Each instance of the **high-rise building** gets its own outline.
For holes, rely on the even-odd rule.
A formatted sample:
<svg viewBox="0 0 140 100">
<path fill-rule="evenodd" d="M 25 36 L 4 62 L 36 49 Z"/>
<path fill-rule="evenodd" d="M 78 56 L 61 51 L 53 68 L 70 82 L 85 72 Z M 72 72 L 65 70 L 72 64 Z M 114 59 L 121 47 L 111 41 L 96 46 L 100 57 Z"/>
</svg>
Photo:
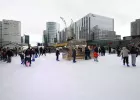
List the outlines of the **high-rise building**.
<svg viewBox="0 0 140 100">
<path fill-rule="evenodd" d="M 140 19 L 137 19 L 133 22 L 131 22 L 131 36 L 133 36 L 140 35 Z"/>
<path fill-rule="evenodd" d="M 48 35 L 46 30 L 44 30 L 43 33 L 43 43 L 46 44 L 48 43 Z"/>
<path fill-rule="evenodd" d="M 116 35 L 116 40 L 121 40 L 121 35 Z"/>
<path fill-rule="evenodd" d="M 29 35 L 24 35 L 23 38 L 23 44 L 30 44 L 30 39 Z"/>
<path fill-rule="evenodd" d="M 59 39 L 60 41 L 58 42 L 62 43 L 67 41 L 67 38 L 66 29 L 64 29 L 60 32 L 59 33 Z"/>
<path fill-rule="evenodd" d="M 1 38 L 2 45 L 4 45 L 8 43 L 8 42 L 15 43 L 19 43 L 20 45 L 21 41 L 21 22 L 20 21 L 8 20 L 4 20 L 0 23 L 2 23 L 2 25 L 0 25 L 2 28 L 1 27 L 0 29 L 2 29 L 2 30 L 1 34 L 2 32 L 1 36 L 2 40 Z M 13 45 L 9 45 L 12 47 L 13 47 Z"/>
<path fill-rule="evenodd" d="M 0 21 L 0 48 L 2 45 L 2 21 Z"/>
<path fill-rule="evenodd" d="M 79 20 L 73 23 L 68 27 L 67 28 L 65 34 L 67 38 L 71 37 L 76 39 L 77 40 L 111 40 L 116 39 L 116 32 L 114 30 L 114 19 L 112 18 L 102 16 L 89 13 L 89 14 L 85 16 Z M 60 38 L 62 39 L 61 41 L 64 39 Z"/>
<path fill-rule="evenodd" d="M 107 34 L 112 34 L 109 32 L 112 32 L 113 36 L 114 34 L 115 33 L 111 31 L 115 31 L 114 30 L 114 20 L 115 19 L 106 17 L 93 14 L 89 13 L 91 14 L 89 14 L 82 18 L 78 21 L 74 23 L 73 27 L 76 38 L 76 39 L 81 40 L 79 39 L 91 40 L 104 39 L 104 36 Z M 109 33 L 107 33 L 108 31 Z M 115 39 L 115 36 L 114 37 Z"/>
<path fill-rule="evenodd" d="M 48 43 L 55 43 L 60 41 L 59 38 L 60 25 L 58 23 L 54 22 L 47 22 L 46 25 L 46 32 L 48 36 Z"/>
</svg>

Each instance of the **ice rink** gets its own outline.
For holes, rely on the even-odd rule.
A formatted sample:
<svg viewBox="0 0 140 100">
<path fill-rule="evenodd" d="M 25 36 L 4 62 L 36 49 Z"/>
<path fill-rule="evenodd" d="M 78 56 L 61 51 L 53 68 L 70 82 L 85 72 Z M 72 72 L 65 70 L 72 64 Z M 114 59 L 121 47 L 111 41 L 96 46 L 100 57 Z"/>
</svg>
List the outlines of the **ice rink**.
<svg viewBox="0 0 140 100">
<path fill-rule="evenodd" d="M 0 100 L 140 100 L 140 57 L 137 57 L 137 67 L 132 67 L 131 64 L 131 57 L 129 57 L 130 65 L 130 67 L 123 66 L 123 64 L 121 58 L 122 57 L 118 57 L 114 54 L 112 55 L 108 55 L 108 54 L 104 57 L 99 57 L 99 62 L 94 62 L 94 60 L 87 60 L 89 61 L 82 60 L 78 60 L 75 64 L 70 61 L 63 60 L 61 56 L 59 63 L 55 59 L 55 54 L 47 54 L 47 57 L 43 56 L 39 58 L 38 57 L 34 63 L 33 61 L 32 67 L 26 67 L 20 64 L 20 59 L 19 57 L 15 57 L 11 60 L 13 60 L 11 64 L 3 63 L 5 62 L 0 62 Z"/>
</svg>

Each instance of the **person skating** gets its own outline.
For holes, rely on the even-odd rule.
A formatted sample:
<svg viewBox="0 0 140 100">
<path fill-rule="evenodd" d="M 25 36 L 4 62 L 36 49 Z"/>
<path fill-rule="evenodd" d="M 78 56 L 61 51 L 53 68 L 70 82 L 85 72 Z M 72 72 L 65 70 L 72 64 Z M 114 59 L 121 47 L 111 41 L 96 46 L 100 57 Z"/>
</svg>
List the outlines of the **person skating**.
<svg viewBox="0 0 140 100">
<path fill-rule="evenodd" d="M 119 58 L 121 50 L 121 49 L 118 45 L 117 50 L 117 55 Z"/>
<path fill-rule="evenodd" d="M 90 55 L 90 51 L 87 45 L 85 48 L 85 60 L 91 59 Z"/>
<path fill-rule="evenodd" d="M 121 53 L 119 54 L 123 56 L 123 63 L 125 66 L 125 62 L 129 68 L 129 57 L 128 56 L 130 51 L 125 47 L 123 47 Z"/>
<path fill-rule="evenodd" d="M 31 49 L 32 59 L 32 61 L 35 61 L 35 50 L 33 49 Z"/>
<path fill-rule="evenodd" d="M 3 51 L 3 55 L 2 53 L 3 57 L 3 61 L 6 62 L 7 60 L 7 52 L 6 54 L 7 50 L 7 49 L 4 48 Z"/>
<path fill-rule="evenodd" d="M 109 54 L 111 54 L 111 47 L 109 45 Z"/>
<path fill-rule="evenodd" d="M 95 52 L 93 53 L 94 61 L 98 62 L 98 56 L 99 56 L 97 52 Z"/>
<path fill-rule="evenodd" d="M 29 66 L 31 66 L 31 59 L 31 55 L 30 48 L 28 48 L 25 52 L 25 64 L 27 67 L 27 62 L 29 62 L 30 64 Z"/>
<path fill-rule="evenodd" d="M 136 58 L 138 55 L 138 53 L 135 47 L 133 46 L 130 51 L 131 55 L 132 66 L 136 66 Z"/>
<path fill-rule="evenodd" d="M 39 51 L 38 48 L 39 47 L 35 48 L 35 58 L 37 58 L 39 54 L 38 55 Z"/>
<path fill-rule="evenodd" d="M 101 53 L 101 48 L 100 47 L 98 48 L 99 54 L 100 56 Z"/>
<path fill-rule="evenodd" d="M 7 63 L 11 63 L 11 58 L 13 55 L 12 51 L 8 48 L 7 49 Z"/>
<path fill-rule="evenodd" d="M 2 60 L 2 49 L 0 47 L 0 60 Z"/>
<path fill-rule="evenodd" d="M 101 50 L 101 56 L 105 56 L 105 49 L 102 45 Z"/>
<path fill-rule="evenodd" d="M 76 49 L 74 48 L 72 52 L 73 62 L 74 63 L 76 63 Z"/>
<path fill-rule="evenodd" d="M 17 48 L 15 46 L 15 56 L 17 56 L 18 52 Z"/>
<path fill-rule="evenodd" d="M 51 49 L 49 48 L 48 47 L 48 52 L 51 53 Z"/>
<path fill-rule="evenodd" d="M 21 64 L 25 64 L 25 62 L 24 53 L 22 52 L 19 54 L 21 59 Z"/>
<path fill-rule="evenodd" d="M 59 61 L 59 57 L 60 53 L 58 47 L 56 50 L 56 60 Z"/>
<path fill-rule="evenodd" d="M 46 57 L 46 48 L 43 49 L 43 53 Z"/>
</svg>

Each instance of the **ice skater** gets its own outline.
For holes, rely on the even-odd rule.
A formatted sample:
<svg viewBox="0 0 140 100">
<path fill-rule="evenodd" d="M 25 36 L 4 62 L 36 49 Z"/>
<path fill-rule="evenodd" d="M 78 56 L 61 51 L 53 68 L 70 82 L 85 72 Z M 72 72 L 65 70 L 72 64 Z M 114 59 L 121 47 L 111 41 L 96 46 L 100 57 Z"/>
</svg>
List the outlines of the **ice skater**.
<svg viewBox="0 0 140 100">
<path fill-rule="evenodd" d="M 122 54 L 123 58 L 123 64 L 124 66 L 126 62 L 127 66 L 128 68 L 129 66 L 129 57 L 128 56 L 130 51 L 125 47 L 123 47 L 122 52 L 121 50 L 120 57 Z"/>
<path fill-rule="evenodd" d="M 56 60 L 59 61 L 59 58 L 60 52 L 58 48 L 56 50 Z"/>
<path fill-rule="evenodd" d="M 98 58 L 99 54 L 96 52 L 93 53 L 94 61 L 98 62 Z"/>
<path fill-rule="evenodd" d="M 19 54 L 21 59 L 21 64 L 23 64 L 24 66 L 25 62 L 24 53 L 23 52 Z"/>
<path fill-rule="evenodd" d="M 31 51 L 29 47 L 25 52 L 25 65 L 28 66 L 28 63 L 30 67 L 31 65 Z"/>
<path fill-rule="evenodd" d="M 7 50 L 7 63 L 11 63 L 12 58 L 13 54 L 13 53 L 8 47 Z"/>
<path fill-rule="evenodd" d="M 135 47 L 133 46 L 130 51 L 131 55 L 132 66 L 135 67 L 136 65 L 136 58 L 138 55 L 138 53 Z"/>
<path fill-rule="evenodd" d="M 76 63 L 76 49 L 74 48 L 72 52 L 73 62 L 74 63 Z"/>
</svg>

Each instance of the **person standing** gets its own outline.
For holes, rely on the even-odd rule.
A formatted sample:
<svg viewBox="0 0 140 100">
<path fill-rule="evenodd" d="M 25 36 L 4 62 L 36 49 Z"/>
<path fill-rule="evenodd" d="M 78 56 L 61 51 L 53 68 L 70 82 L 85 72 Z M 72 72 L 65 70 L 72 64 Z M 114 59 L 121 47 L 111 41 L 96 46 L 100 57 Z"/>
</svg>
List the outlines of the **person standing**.
<svg viewBox="0 0 140 100">
<path fill-rule="evenodd" d="M 136 58 L 138 55 L 138 53 L 135 47 L 133 46 L 130 51 L 131 55 L 132 66 L 134 66 L 135 68 L 136 64 Z"/>
<path fill-rule="evenodd" d="M 42 51 L 43 53 L 43 48 L 41 46 L 39 50 L 40 51 L 39 56 L 43 54 Z"/>
<path fill-rule="evenodd" d="M 25 64 L 25 62 L 24 53 L 22 52 L 19 54 L 21 59 L 21 64 Z"/>
<path fill-rule="evenodd" d="M 58 47 L 56 50 L 56 60 L 59 61 L 59 57 L 60 53 Z"/>
<path fill-rule="evenodd" d="M 90 51 L 87 45 L 85 48 L 85 60 L 91 59 L 90 55 Z"/>
<path fill-rule="evenodd" d="M 73 62 L 74 63 L 76 63 L 76 49 L 74 48 L 72 52 Z"/>
<path fill-rule="evenodd" d="M 46 57 L 46 48 L 44 46 L 43 53 Z"/>
<path fill-rule="evenodd" d="M 117 50 L 117 55 L 119 58 L 121 50 L 121 49 L 118 45 Z"/>
<path fill-rule="evenodd" d="M 109 45 L 109 54 L 111 54 L 111 47 Z"/>
<path fill-rule="evenodd" d="M 32 56 L 31 51 L 29 47 L 25 52 L 25 64 L 27 67 L 27 62 L 29 62 L 30 63 L 29 67 L 30 65 L 31 67 L 31 54 Z"/>
<path fill-rule="evenodd" d="M 125 47 L 124 46 L 120 54 L 121 55 L 123 56 L 123 62 L 124 66 L 126 62 L 127 66 L 128 67 L 129 67 L 129 63 L 128 59 L 129 61 L 128 55 L 130 51 Z"/>
<path fill-rule="evenodd" d="M 35 61 L 35 49 L 31 49 L 32 59 L 32 61 Z"/>
<path fill-rule="evenodd" d="M 93 53 L 94 61 L 98 62 L 98 56 L 99 56 L 97 52 L 95 52 Z"/>
<path fill-rule="evenodd" d="M 3 61 L 6 62 L 7 60 L 7 49 L 5 47 L 3 50 Z"/>
<path fill-rule="evenodd" d="M 101 56 L 105 56 L 105 49 L 102 45 L 101 50 Z"/>
<path fill-rule="evenodd" d="M 8 48 L 7 49 L 7 63 L 11 63 L 11 58 L 13 55 L 12 51 Z"/>
<path fill-rule="evenodd" d="M 99 53 L 100 56 L 101 50 L 100 46 L 98 49 Z"/>
<path fill-rule="evenodd" d="M 35 58 L 37 58 L 39 54 L 37 53 L 39 52 L 38 48 L 39 47 L 35 48 Z"/>
<path fill-rule="evenodd" d="M 15 56 L 17 56 L 18 52 L 17 48 L 15 46 Z"/>
</svg>

